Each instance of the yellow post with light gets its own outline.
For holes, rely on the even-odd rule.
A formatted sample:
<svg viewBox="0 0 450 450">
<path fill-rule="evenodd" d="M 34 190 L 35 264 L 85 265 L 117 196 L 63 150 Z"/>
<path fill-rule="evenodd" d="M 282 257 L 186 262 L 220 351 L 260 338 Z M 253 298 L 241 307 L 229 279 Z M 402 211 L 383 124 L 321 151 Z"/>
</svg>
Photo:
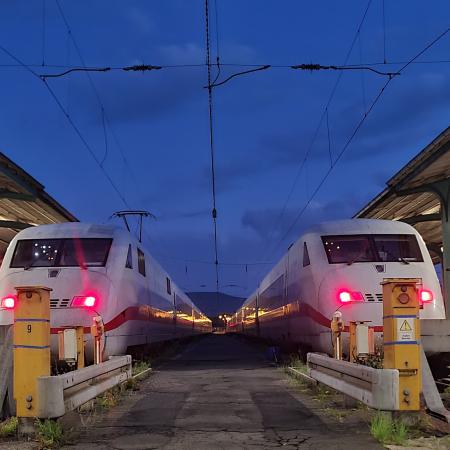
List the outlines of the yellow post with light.
<svg viewBox="0 0 450 450">
<path fill-rule="evenodd" d="M 14 332 L 13 345 L 14 375 L 13 389 L 18 417 L 35 417 L 37 397 L 36 389 L 38 376 L 50 376 L 50 302 L 49 295 L 51 288 L 39 286 L 27 286 L 25 287 L 16 287 L 17 295 L 17 304 L 14 310 Z"/>
<path fill-rule="evenodd" d="M 82 326 L 80 327 L 76 327 L 77 345 L 77 369 L 80 369 L 85 367 L 85 350 L 84 331 L 84 327 Z"/>
<path fill-rule="evenodd" d="M 342 339 L 342 333 L 344 330 L 344 325 L 342 317 L 342 313 L 340 311 L 336 311 L 333 315 L 331 322 L 331 327 L 332 339 L 334 358 L 338 360 L 342 360 L 342 350 L 343 346 Z"/>
<path fill-rule="evenodd" d="M 421 284 L 421 279 L 405 278 L 383 279 L 382 285 L 383 289 L 383 324 L 384 346 L 384 356 L 383 369 L 399 369 L 399 411 L 420 411 L 421 374 L 420 353 L 419 291 Z"/>
</svg>

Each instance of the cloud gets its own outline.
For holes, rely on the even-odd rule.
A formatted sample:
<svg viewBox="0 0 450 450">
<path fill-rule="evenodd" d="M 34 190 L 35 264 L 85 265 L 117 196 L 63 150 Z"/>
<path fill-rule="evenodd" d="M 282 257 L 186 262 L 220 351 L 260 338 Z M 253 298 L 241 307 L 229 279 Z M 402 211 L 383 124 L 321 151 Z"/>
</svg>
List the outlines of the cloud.
<svg viewBox="0 0 450 450">
<path fill-rule="evenodd" d="M 297 208 L 291 207 L 286 209 L 280 220 L 281 208 L 254 209 L 245 211 L 241 219 L 241 223 L 243 227 L 248 228 L 254 232 L 259 238 L 266 240 L 270 236 L 272 240 L 280 239 L 289 228 L 296 218 L 303 205 Z M 294 228 L 286 240 L 296 239 L 302 231 L 313 224 L 324 221 L 348 218 L 352 217 L 356 209 L 360 206 L 360 202 L 357 198 L 349 197 L 344 200 L 332 201 L 323 203 L 315 201 L 311 202 L 299 225 Z"/>
<path fill-rule="evenodd" d="M 146 34 L 152 32 L 156 30 L 156 25 L 154 21 L 145 13 L 140 9 L 133 5 L 128 11 L 127 15 L 129 20 L 139 31 Z"/>
</svg>

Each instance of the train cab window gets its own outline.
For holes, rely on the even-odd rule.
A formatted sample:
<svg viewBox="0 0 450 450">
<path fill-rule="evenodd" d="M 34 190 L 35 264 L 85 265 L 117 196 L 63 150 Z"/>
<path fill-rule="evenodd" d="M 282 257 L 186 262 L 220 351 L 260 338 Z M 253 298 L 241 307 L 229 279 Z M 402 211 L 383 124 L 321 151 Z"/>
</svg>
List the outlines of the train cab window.
<svg viewBox="0 0 450 450">
<path fill-rule="evenodd" d="M 330 264 L 343 263 L 352 264 L 356 262 L 366 262 L 375 261 L 375 257 L 369 236 L 361 235 L 345 235 L 341 236 L 323 236 L 322 239 L 324 245 L 328 260 Z"/>
<path fill-rule="evenodd" d="M 361 235 L 321 236 L 329 264 L 346 263 L 350 265 L 354 263 L 373 262 L 423 262 L 423 258 L 415 235 L 368 234 L 370 235 Z"/>
<path fill-rule="evenodd" d="M 132 259 L 132 250 L 131 243 L 128 248 L 128 250 L 126 262 L 125 267 L 128 268 L 132 269 L 133 268 Z"/>
<path fill-rule="evenodd" d="M 385 262 L 401 261 L 406 262 L 423 262 L 423 258 L 415 235 L 374 235 L 373 238 L 377 255 L 379 260 Z"/>
<path fill-rule="evenodd" d="M 146 276 L 145 257 L 144 253 L 138 248 L 137 250 L 138 260 L 138 270 L 141 275 Z"/>
<path fill-rule="evenodd" d="M 171 292 L 171 281 L 167 276 L 166 279 L 166 286 L 167 292 L 170 296 Z"/>
<path fill-rule="evenodd" d="M 310 261 L 309 254 L 306 242 L 304 242 L 303 251 L 303 267 L 309 266 L 310 265 Z"/>
<path fill-rule="evenodd" d="M 112 243 L 112 239 L 96 238 L 65 238 L 61 239 L 31 239 L 19 240 L 16 245 L 10 267 L 16 268 L 47 267 L 100 267 L 105 266 Z"/>
</svg>

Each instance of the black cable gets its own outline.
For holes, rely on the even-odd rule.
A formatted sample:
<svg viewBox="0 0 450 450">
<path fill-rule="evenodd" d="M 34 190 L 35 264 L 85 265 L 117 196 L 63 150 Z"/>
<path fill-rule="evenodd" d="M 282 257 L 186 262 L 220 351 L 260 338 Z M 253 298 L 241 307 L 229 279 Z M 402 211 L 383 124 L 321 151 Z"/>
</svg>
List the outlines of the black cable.
<svg viewBox="0 0 450 450">
<path fill-rule="evenodd" d="M 387 62 L 386 55 L 386 31 L 385 12 L 385 0 L 381 0 L 382 2 L 382 15 L 383 35 L 383 56 L 384 64 L 388 63 Z"/>
<path fill-rule="evenodd" d="M 105 115 L 103 107 L 101 110 L 102 124 L 103 132 L 104 136 L 105 152 L 100 164 L 101 164 L 102 167 L 104 163 L 105 162 L 108 155 L 108 143 L 107 130 L 105 120 Z"/>
<path fill-rule="evenodd" d="M 347 149 L 361 127 L 383 94 L 390 83 L 395 78 L 389 78 L 385 83 L 371 104 L 369 108 L 360 120 L 349 138 L 338 155 L 332 166 L 328 170 L 304 206 L 297 215 L 289 228 L 278 242 L 276 247 L 286 238 L 293 229 L 302 215 L 325 182 L 332 171 Z M 411 64 L 424 53 L 447 34 L 450 32 L 450 28 L 448 28 L 440 34 L 423 49 L 407 62 L 399 71 L 401 73 Z"/>
<path fill-rule="evenodd" d="M 45 66 L 45 57 L 46 37 L 46 0 L 42 0 L 42 66 Z"/>
<path fill-rule="evenodd" d="M 360 73 L 361 87 L 362 93 L 363 111 L 366 111 L 367 105 L 366 98 L 365 79 L 364 75 L 364 71 L 361 71 Z M 359 54 L 360 64 L 362 60 L 362 42 L 361 33 L 359 33 L 358 46 L 359 50 Z"/>
<path fill-rule="evenodd" d="M 359 66 L 355 65 L 349 66 L 324 65 L 318 64 L 314 64 L 308 63 L 310 64 L 302 64 L 291 66 L 292 69 L 297 69 L 309 71 L 328 70 L 335 70 L 339 71 L 348 70 L 359 70 L 364 71 L 364 70 L 373 72 L 379 75 L 391 77 L 396 76 L 401 74 L 397 71 L 398 72 L 385 72 L 377 70 L 369 66 Z M 264 68 L 271 67 L 268 66 Z"/>
<path fill-rule="evenodd" d="M 129 173 L 131 179 L 132 179 L 140 198 L 141 190 L 137 184 L 136 177 L 127 159 L 123 148 L 120 143 L 110 120 L 107 114 L 106 110 L 99 93 L 89 71 L 85 69 L 96 69 L 94 68 L 89 68 L 86 64 L 80 49 L 71 29 L 70 25 L 58 0 L 55 0 L 61 17 L 66 27 L 69 36 L 80 60 L 87 77 L 101 110 L 103 111 L 105 123 L 109 128 L 118 149 L 122 157 L 125 166 Z M 121 66 L 118 70 L 124 70 Z"/>
<path fill-rule="evenodd" d="M 78 136 L 85 147 L 91 155 L 119 197 L 126 206 L 130 208 L 129 204 L 116 185 L 110 176 L 105 170 L 100 163 L 100 162 L 92 149 L 68 113 L 55 93 L 50 87 L 45 79 L 41 78 L 39 74 L 29 67 L 18 58 L 10 52 L 4 47 L 0 45 L 0 50 L 6 54 L 13 59 L 37 78 L 42 81 L 50 94 L 60 109 L 75 132 Z"/>
<path fill-rule="evenodd" d="M 213 205 L 212 214 L 214 234 L 215 269 L 216 279 L 216 294 L 218 300 L 219 284 L 219 266 L 217 228 L 216 187 L 215 169 L 214 148 L 214 143 L 213 110 L 213 100 L 211 80 L 211 70 L 210 47 L 209 16 L 209 1 L 205 0 L 205 27 L 206 49 L 206 60 L 208 84 L 208 99 L 209 121 L 210 148 L 211 168 L 212 190 L 212 201 Z"/>
<path fill-rule="evenodd" d="M 72 68 L 65 71 L 61 73 L 53 74 L 42 74 L 41 77 L 44 78 L 54 78 L 61 77 L 73 72 L 104 72 L 109 71 L 112 69 L 108 67 L 98 68 L 82 68 L 76 67 L 78 68 Z"/>
<path fill-rule="evenodd" d="M 330 161 L 330 166 L 334 165 L 333 164 L 333 160 L 331 148 L 330 130 L 329 123 L 329 112 L 327 107 L 326 114 L 326 121 L 327 131 L 328 149 Z"/>
<path fill-rule="evenodd" d="M 408 61 L 393 61 L 389 62 L 371 62 L 359 64 L 350 64 L 338 66 L 336 65 L 329 65 L 329 67 L 335 67 L 340 70 L 343 70 L 349 68 L 355 68 L 361 70 L 370 70 L 367 68 L 383 65 L 400 65 L 405 63 Z M 250 63 L 246 64 L 228 63 L 219 62 L 221 67 L 257 67 L 270 66 L 270 68 L 277 68 L 282 69 L 286 68 L 291 69 L 296 66 L 292 64 L 256 64 Z M 54 65 L 46 64 L 45 68 L 64 69 L 82 69 L 87 72 L 92 71 L 99 71 L 96 69 L 104 69 L 104 67 L 88 67 L 72 66 L 68 64 L 59 65 L 53 64 Z M 198 68 L 205 67 L 205 63 L 200 64 L 180 64 L 153 66 L 150 67 L 156 70 L 156 68 L 167 69 Z M 446 64 L 450 63 L 450 60 L 444 59 L 436 60 L 414 61 L 413 64 Z M 21 64 L 0 64 L 0 68 L 8 68 L 23 67 Z M 109 67 L 110 71 L 123 71 L 124 67 L 121 66 Z M 25 64 L 29 67 L 41 68 L 43 64 Z M 381 72 L 380 70 L 379 75 L 389 75 L 389 72 Z M 49 75 L 41 75 L 45 77 Z"/>
<path fill-rule="evenodd" d="M 261 259 L 267 259 L 268 255 L 272 253 L 270 242 L 274 233 L 278 227 L 287 209 L 287 207 L 293 194 L 299 178 L 319 133 L 324 119 L 331 103 L 333 100 L 344 71 L 340 71 L 334 84 L 329 97 L 320 117 L 319 121 L 312 138 L 302 159 L 299 165 L 288 195 L 279 214 L 273 223 L 272 227 L 267 239 L 269 244 L 265 246 L 266 251 Z M 354 36 L 347 52 L 342 67 L 346 67 L 362 26 L 365 20 L 373 0 L 368 0 L 367 4 Z"/>
<path fill-rule="evenodd" d="M 232 79 L 238 76 L 245 75 L 251 73 L 268 69 L 272 66 L 269 65 L 265 65 L 260 67 L 243 71 L 233 74 L 222 81 L 218 83 L 213 82 L 215 83 L 210 84 L 204 88 L 209 89 L 220 86 L 226 83 Z M 218 79 L 216 78 L 215 82 Z"/>
</svg>

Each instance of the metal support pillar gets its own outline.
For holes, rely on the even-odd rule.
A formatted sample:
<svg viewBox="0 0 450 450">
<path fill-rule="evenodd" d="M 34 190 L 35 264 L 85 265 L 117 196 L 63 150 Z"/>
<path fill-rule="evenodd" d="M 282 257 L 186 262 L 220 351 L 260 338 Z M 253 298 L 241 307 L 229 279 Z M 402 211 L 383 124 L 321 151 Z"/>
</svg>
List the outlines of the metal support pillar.
<svg viewBox="0 0 450 450">
<path fill-rule="evenodd" d="M 382 281 L 383 294 L 383 320 L 384 356 L 383 369 L 397 369 L 399 373 L 399 411 L 420 411 L 421 373 L 420 350 L 419 297 L 418 292 L 421 285 L 421 279 L 405 278 L 389 278 Z"/>
<path fill-rule="evenodd" d="M 426 189 L 436 194 L 440 198 L 441 211 L 442 239 L 443 245 L 442 258 L 443 293 L 446 313 L 446 318 L 450 319 L 450 178 L 446 178 L 426 185 Z"/>
<path fill-rule="evenodd" d="M 27 286 L 25 287 L 16 287 L 18 300 L 14 313 L 14 348 L 13 352 L 14 372 L 14 397 L 16 401 L 17 417 L 22 418 L 34 418 L 39 400 L 37 396 L 37 377 L 50 375 L 50 302 L 49 298 L 50 288 L 38 286 Z"/>
</svg>

